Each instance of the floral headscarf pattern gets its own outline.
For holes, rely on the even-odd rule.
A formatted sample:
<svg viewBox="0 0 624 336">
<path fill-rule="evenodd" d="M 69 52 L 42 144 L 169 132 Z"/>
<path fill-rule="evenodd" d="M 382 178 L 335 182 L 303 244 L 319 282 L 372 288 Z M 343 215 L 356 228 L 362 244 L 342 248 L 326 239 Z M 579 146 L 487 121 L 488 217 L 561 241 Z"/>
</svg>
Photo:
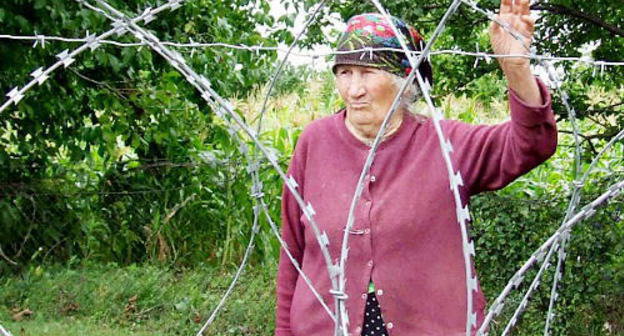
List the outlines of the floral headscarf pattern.
<svg viewBox="0 0 624 336">
<path fill-rule="evenodd" d="M 336 56 L 333 69 L 338 65 L 343 64 L 369 66 L 382 69 L 402 77 L 409 75 L 412 69 L 408 59 L 404 52 L 380 50 L 370 51 L 355 51 L 368 48 L 385 48 L 402 49 L 399 40 L 383 15 L 375 13 L 367 13 L 352 17 L 347 22 L 347 27 L 338 42 L 337 51 L 354 51 L 354 53 L 340 53 Z M 407 38 L 407 45 L 410 50 L 418 51 L 423 49 L 425 41 L 416 29 L 395 17 L 391 17 L 396 28 Z M 429 62 L 424 60 L 418 69 L 423 77 L 432 83 L 432 71 Z"/>
</svg>

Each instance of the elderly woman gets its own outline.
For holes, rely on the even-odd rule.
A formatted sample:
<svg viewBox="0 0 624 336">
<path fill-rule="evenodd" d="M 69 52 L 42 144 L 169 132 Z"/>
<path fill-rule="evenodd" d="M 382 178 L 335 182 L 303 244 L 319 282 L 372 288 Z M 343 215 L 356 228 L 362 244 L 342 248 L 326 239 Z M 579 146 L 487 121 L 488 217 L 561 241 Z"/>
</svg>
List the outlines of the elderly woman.
<svg viewBox="0 0 624 336">
<path fill-rule="evenodd" d="M 419 91 L 412 85 L 390 122 L 371 168 L 355 216 L 346 269 L 346 301 L 350 335 L 465 335 L 466 311 L 466 285 L 461 236 L 448 176 L 432 120 L 409 113 L 408 107 Z M 340 254 L 340 245 L 355 187 L 370 146 L 404 79 L 411 70 L 405 54 L 391 51 L 360 52 L 361 47 L 400 47 L 397 38 L 384 18 L 377 14 L 363 14 L 351 18 L 339 43 L 339 50 L 355 52 L 337 55 L 333 68 L 337 87 L 346 107 L 336 114 L 313 122 L 301 134 L 289 170 L 298 183 L 303 199 L 314 206 L 316 223 L 328 234 L 330 255 L 336 260 Z M 510 121 L 494 126 L 475 126 L 453 121 L 442 121 L 442 127 L 453 146 L 452 161 L 463 177 L 462 198 L 466 204 L 471 196 L 483 191 L 499 189 L 546 160 L 556 149 L 556 128 L 549 94 L 545 86 L 532 75 L 526 58 L 504 58 L 499 61 L 509 86 Z M 277 278 L 277 318 L 275 336 L 334 335 L 334 324 L 282 250 Z M 334 309 L 327 268 L 314 235 L 293 196 L 285 190 L 282 201 L 282 235 L 290 251 L 330 309 Z M 499 17 L 527 37 L 525 43 L 530 44 L 534 22 L 529 16 L 529 0 L 503 0 Z M 495 24 L 489 33 L 495 54 L 525 54 L 524 47 Z M 392 19 L 409 40 L 410 49 L 421 50 L 423 41 L 418 32 L 398 19 Z M 473 310 L 482 322 L 485 305 L 484 294 L 479 290 L 475 294 Z M 426 61 L 418 70 L 425 79 L 432 83 L 431 67 Z"/>
</svg>

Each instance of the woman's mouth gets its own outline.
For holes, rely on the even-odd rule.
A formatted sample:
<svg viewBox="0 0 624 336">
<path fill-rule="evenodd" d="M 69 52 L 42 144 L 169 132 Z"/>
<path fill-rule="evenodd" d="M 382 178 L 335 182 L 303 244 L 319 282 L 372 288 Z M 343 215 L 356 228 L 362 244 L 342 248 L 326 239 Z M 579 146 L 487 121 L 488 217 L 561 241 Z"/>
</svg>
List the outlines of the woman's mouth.
<svg viewBox="0 0 624 336">
<path fill-rule="evenodd" d="M 350 107 L 352 108 L 359 109 L 367 107 L 370 104 L 366 103 L 362 102 L 363 103 L 350 103 Z"/>
</svg>

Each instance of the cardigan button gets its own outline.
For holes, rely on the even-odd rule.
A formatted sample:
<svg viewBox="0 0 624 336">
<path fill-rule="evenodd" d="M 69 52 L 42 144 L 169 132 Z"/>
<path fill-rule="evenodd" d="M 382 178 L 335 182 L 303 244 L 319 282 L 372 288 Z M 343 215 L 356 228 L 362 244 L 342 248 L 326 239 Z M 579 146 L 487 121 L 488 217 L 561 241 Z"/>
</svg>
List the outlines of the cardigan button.
<svg viewBox="0 0 624 336">
<path fill-rule="evenodd" d="M 362 293 L 361 298 L 365 300 L 367 299 L 367 293 Z"/>
<path fill-rule="evenodd" d="M 371 260 L 369 261 L 367 262 L 369 263 L 367 263 L 369 267 L 372 267 L 373 265 L 373 261 Z"/>
<path fill-rule="evenodd" d="M 379 296 L 383 295 L 383 291 L 384 290 L 380 289 L 378 290 L 377 291 L 377 295 Z"/>
<path fill-rule="evenodd" d="M 394 326 L 392 322 L 390 322 L 386 324 L 386 328 L 388 329 L 392 329 Z"/>
<path fill-rule="evenodd" d="M 370 181 L 373 182 L 377 181 L 376 180 L 376 176 L 374 175 L 373 175 L 370 177 Z"/>
<path fill-rule="evenodd" d="M 356 335 L 359 335 L 360 334 L 362 329 L 361 327 L 357 327 L 355 330 Z"/>
</svg>

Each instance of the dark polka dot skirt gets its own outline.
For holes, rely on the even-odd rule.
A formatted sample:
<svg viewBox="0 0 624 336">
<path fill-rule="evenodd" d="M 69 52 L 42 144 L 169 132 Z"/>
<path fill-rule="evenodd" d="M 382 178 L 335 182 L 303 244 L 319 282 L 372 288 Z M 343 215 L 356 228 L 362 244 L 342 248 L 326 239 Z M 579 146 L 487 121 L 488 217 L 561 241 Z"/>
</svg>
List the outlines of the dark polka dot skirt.
<svg viewBox="0 0 624 336">
<path fill-rule="evenodd" d="M 383 320 L 381 313 L 379 302 L 377 300 L 374 292 L 368 294 L 364 315 L 364 319 L 361 336 L 389 336 Z"/>
</svg>

